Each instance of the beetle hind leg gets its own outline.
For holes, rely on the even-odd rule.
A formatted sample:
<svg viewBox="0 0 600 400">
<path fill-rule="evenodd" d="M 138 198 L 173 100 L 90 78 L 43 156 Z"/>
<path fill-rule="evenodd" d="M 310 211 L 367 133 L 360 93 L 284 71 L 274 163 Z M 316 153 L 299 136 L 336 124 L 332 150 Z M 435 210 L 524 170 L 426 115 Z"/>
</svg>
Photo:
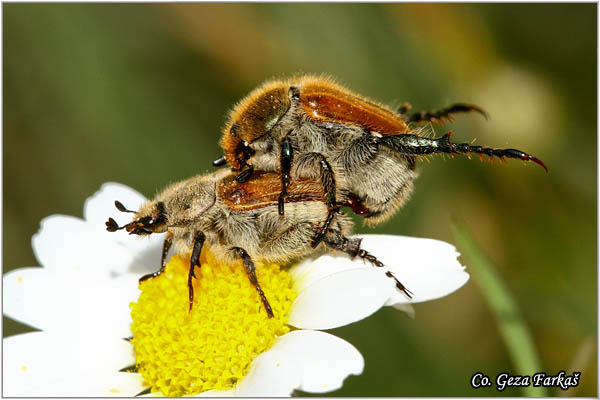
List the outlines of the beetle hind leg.
<svg viewBox="0 0 600 400">
<path fill-rule="evenodd" d="M 489 119 L 488 113 L 478 106 L 462 103 L 457 103 L 443 109 L 435 111 L 425 111 L 410 113 L 407 112 L 412 108 L 408 103 L 404 103 L 398 110 L 398 113 L 402 115 L 403 119 L 408 123 L 438 122 L 441 123 L 445 121 L 454 121 L 454 114 L 461 113 L 476 112 L 482 115 L 486 120 Z"/>
<path fill-rule="evenodd" d="M 459 154 L 471 154 L 486 155 L 493 159 L 495 157 L 500 159 L 507 158 L 519 159 L 525 161 L 531 161 L 536 163 L 542 167 L 548 172 L 546 165 L 541 160 L 534 156 L 515 149 L 498 149 L 479 146 L 473 146 L 468 143 L 455 143 L 450 140 L 452 133 L 451 131 L 436 139 L 431 139 L 412 134 L 405 134 L 384 136 L 376 139 L 376 143 L 387 146 L 401 154 L 409 156 L 426 156 L 432 154 L 446 154 L 450 155 Z"/>
<path fill-rule="evenodd" d="M 314 249 L 322 242 L 336 213 L 338 212 L 340 207 L 337 203 L 336 196 L 336 181 L 334 171 L 324 155 L 317 153 L 309 153 L 306 157 L 304 162 L 309 162 L 311 160 L 318 163 L 320 171 L 320 176 L 325 198 L 325 202 L 328 209 L 328 215 L 326 220 L 313 240 L 311 245 Z"/>
<path fill-rule="evenodd" d="M 327 246 L 333 249 L 342 251 L 348 254 L 352 258 L 358 257 L 369 262 L 372 266 L 380 268 L 385 268 L 385 265 L 374 256 L 367 251 L 360 248 L 362 239 L 345 237 L 340 231 L 334 230 L 330 230 L 325 237 L 324 241 Z M 408 298 L 412 298 L 413 293 L 406 288 L 393 274 L 390 270 L 386 270 L 386 276 L 394 280 L 396 285 L 396 288 L 404 293 Z"/>
</svg>

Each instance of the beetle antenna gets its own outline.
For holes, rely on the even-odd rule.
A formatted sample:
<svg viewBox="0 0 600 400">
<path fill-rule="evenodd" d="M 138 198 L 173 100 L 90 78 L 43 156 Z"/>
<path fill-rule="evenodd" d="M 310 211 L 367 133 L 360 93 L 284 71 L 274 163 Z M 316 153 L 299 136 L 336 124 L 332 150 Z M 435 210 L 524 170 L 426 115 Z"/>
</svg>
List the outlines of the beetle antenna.
<svg viewBox="0 0 600 400">
<path fill-rule="evenodd" d="M 122 226 L 118 226 L 117 222 L 112 218 L 110 218 L 105 222 L 107 231 L 112 232 L 114 232 L 121 229 L 124 229 L 127 225 Z"/>
<path fill-rule="evenodd" d="M 125 207 L 122 203 L 117 200 L 116 199 L 114 203 L 115 205 L 115 206 L 119 211 L 124 212 L 132 213 L 136 213 L 136 211 L 129 210 L 125 208 Z"/>
</svg>

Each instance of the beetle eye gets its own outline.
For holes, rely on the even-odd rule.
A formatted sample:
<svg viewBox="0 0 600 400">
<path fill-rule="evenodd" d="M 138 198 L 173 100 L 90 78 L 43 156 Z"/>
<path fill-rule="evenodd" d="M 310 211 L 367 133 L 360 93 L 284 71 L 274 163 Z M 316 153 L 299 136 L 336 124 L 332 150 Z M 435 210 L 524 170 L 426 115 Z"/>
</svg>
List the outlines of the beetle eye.
<svg viewBox="0 0 600 400">
<path fill-rule="evenodd" d="M 153 218 L 149 216 L 148 216 L 140 218 L 137 222 L 139 222 L 137 223 L 145 227 L 149 226 L 151 223 Z"/>
<path fill-rule="evenodd" d="M 161 201 L 156 204 L 157 212 L 156 216 L 152 219 L 151 224 L 154 225 L 162 224 L 162 223 L 166 222 L 166 217 L 165 206 L 164 202 Z"/>
</svg>

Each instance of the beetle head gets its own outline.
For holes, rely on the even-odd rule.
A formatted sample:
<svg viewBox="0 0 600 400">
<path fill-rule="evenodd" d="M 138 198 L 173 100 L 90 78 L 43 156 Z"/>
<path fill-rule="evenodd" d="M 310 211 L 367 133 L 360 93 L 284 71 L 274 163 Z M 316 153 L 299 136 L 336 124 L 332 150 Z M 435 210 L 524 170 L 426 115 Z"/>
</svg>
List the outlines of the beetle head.
<svg viewBox="0 0 600 400">
<path fill-rule="evenodd" d="M 120 201 L 115 201 L 115 205 L 118 210 L 122 212 L 135 213 L 134 221 L 120 227 L 113 218 L 109 218 L 106 224 L 107 230 L 110 232 L 114 232 L 121 229 L 124 229 L 131 234 L 140 235 L 148 235 L 154 233 L 161 233 L 166 231 L 167 227 L 167 216 L 164 203 L 161 201 L 147 203 L 137 212 L 126 209 Z"/>
<path fill-rule="evenodd" d="M 260 87 L 252 92 L 234 108 L 230 115 L 230 121 L 224 130 L 221 145 L 225 153 L 225 158 L 235 171 L 239 171 L 246 165 L 249 158 L 254 154 L 254 150 L 249 147 L 251 143 L 269 132 L 289 110 L 291 103 L 287 87 L 279 82 L 278 84 L 268 83 Z"/>
</svg>

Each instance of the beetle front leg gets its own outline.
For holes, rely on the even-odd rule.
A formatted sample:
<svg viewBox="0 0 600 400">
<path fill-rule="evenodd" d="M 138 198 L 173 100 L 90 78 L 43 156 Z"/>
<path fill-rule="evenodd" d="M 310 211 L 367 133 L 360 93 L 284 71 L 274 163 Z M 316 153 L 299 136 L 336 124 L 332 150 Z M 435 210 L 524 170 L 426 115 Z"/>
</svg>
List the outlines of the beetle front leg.
<svg viewBox="0 0 600 400">
<path fill-rule="evenodd" d="M 225 156 L 221 156 L 213 161 L 212 164 L 213 166 L 218 167 L 226 165 L 227 163 Z"/>
<path fill-rule="evenodd" d="M 284 205 L 285 199 L 288 194 L 287 189 L 290 183 L 290 176 L 291 166 L 293 159 L 293 150 L 290 141 L 288 137 L 284 137 L 280 144 L 280 159 L 281 171 L 282 189 L 278 199 L 278 209 L 279 215 L 284 215 Z"/>
<path fill-rule="evenodd" d="M 165 238 L 163 245 L 161 260 L 161 266 L 159 271 L 142 276 L 139 280 L 140 283 L 147 280 L 158 276 L 164 272 L 166 265 L 166 259 L 169 251 L 172 245 L 173 236 L 173 232 L 168 232 Z"/>
<path fill-rule="evenodd" d="M 252 165 L 246 164 L 247 168 L 236 176 L 236 181 L 240 183 L 244 183 L 244 182 L 248 181 L 254 172 L 254 168 Z"/>
<path fill-rule="evenodd" d="M 196 266 L 201 267 L 200 261 L 199 261 L 203 245 L 205 240 L 205 236 L 203 232 L 197 232 L 194 236 L 194 241 L 192 253 L 190 260 L 190 265 L 188 277 L 189 303 L 189 311 L 191 312 L 193 305 L 194 291 L 192 282 L 192 278 L 196 278 L 194 270 Z"/>
<path fill-rule="evenodd" d="M 334 171 L 324 155 L 314 152 L 316 153 L 308 153 L 304 158 L 303 163 L 313 162 L 317 159 L 320 171 L 321 181 L 325 196 L 325 201 L 328 208 L 328 215 L 325 222 L 311 243 L 312 248 L 316 248 L 324 238 L 327 231 L 335 215 L 340 210 L 336 200 L 336 183 Z"/>
</svg>

